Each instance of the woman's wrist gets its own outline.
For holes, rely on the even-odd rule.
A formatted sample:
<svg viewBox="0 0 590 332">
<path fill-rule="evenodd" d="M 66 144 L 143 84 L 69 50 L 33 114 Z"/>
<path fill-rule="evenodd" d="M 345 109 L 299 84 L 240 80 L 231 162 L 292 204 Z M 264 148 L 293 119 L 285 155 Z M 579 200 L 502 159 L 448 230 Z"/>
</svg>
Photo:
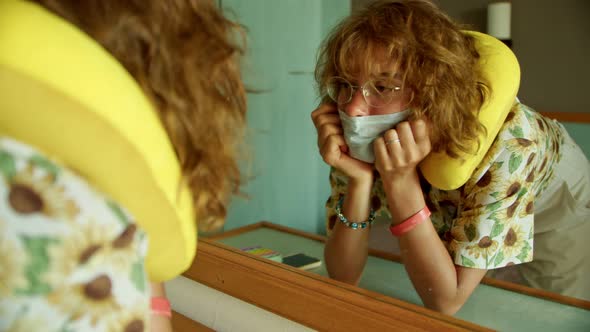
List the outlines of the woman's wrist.
<svg viewBox="0 0 590 332">
<path fill-rule="evenodd" d="M 152 315 L 161 316 L 169 318 L 171 318 L 172 314 L 171 313 L 171 307 L 170 303 L 168 299 L 164 297 L 152 297 L 150 306 Z"/>
<path fill-rule="evenodd" d="M 423 193 L 417 173 L 415 175 L 402 178 L 398 178 L 392 181 L 384 182 L 384 190 L 386 195 L 389 208 L 392 219 L 392 224 L 397 224 L 410 217 L 423 208 L 426 204 Z"/>
<path fill-rule="evenodd" d="M 426 220 L 430 217 L 431 213 L 427 206 L 425 206 L 416 213 L 410 217 L 397 224 L 390 225 L 390 230 L 393 235 L 398 237 L 403 235 L 413 230 L 416 226 L 420 224 Z"/>
<path fill-rule="evenodd" d="M 349 178 L 345 195 L 341 197 L 336 209 L 337 216 L 343 224 L 348 225 L 347 221 L 355 221 L 350 224 L 362 224 L 369 221 L 370 215 L 370 199 L 373 185 L 372 176 L 369 178 Z"/>
<path fill-rule="evenodd" d="M 350 176 L 348 180 L 349 189 L 354 189 L 358 188 L 371 189 L 374 181 L 374 176 L 373 172 L 364 172 L 355 176 Z"/>
<path fill-rule="evenodd" d="M 161 316 L 171 318 L 171 308 L 170 303 L 166 296 L 165 289 L 163 283 L 158 283 L 150 282 L 151 290 L 151 306 L 150 304 L 152 314 L 157 316 Z"/>
<path fill-rule="evenodd" d="M 348 186 L 346 194 L 346 201 L 353 201 L 358 203 L 354 205 L 365 205 L 369 205 L 373 184 L 373 180 L 371 176 L 371 178 L 357 179 L 349 179 Z"/>
<path fill-rule="evenodd" d="M 411 217 L 426 206 L 425 202 L 423 198 L 417 199 L 404 199 L 401 203 L 393 205 L 393 207 L 390 203 L 390 211 L 392 218 L 392 225 L 396 225 Z"/>
</svg>

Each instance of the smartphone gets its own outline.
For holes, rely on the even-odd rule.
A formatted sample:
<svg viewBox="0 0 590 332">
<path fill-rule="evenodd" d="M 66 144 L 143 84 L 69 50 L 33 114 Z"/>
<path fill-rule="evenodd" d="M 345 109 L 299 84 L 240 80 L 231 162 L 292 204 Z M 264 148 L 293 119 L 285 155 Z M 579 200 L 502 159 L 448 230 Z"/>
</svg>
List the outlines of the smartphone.
<svg viewBox="0 0 590 332">
<path fill-rule="evenodd" d="M 321 266 L 321 260 L 317 258 L 306 255 L 302 253 L 299 253 L 287 256 L 284 256 L 282 262 L 285 264 L 298 268 L 305 270 L 316 268 Z"/>
</svg>

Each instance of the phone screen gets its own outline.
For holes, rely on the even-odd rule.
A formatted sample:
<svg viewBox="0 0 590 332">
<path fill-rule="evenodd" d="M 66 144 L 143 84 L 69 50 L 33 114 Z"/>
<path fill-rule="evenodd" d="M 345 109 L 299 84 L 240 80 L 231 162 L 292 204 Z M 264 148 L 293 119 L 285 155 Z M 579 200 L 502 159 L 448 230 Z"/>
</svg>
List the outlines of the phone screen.
<svg viewBox="0 0 590 332">
<path fill-rule="evenodd" d="M 315 268 L 321 266 L 321 260 L 314 257 L 309 256 L 302 253 L 292 255 L 283 257 L 283 263 L 298 268 L 306 270 L 306 269 L 310 269 Z"/>
</svg>

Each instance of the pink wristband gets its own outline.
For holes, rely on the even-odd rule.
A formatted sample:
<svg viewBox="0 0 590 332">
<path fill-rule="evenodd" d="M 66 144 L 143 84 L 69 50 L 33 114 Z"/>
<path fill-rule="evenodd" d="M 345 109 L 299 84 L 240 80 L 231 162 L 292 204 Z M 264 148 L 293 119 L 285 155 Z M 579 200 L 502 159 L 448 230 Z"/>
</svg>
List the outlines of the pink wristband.
<svg viewBox="0 0 590 332">
<path fill-rule="evenodd" d="M 426 205 L 425 207 L 401 223 L 394 226 L 390 226 L 391 233 L 395 236 L 400 236 L 412 230 L 416 226 L 428 218 L 432 214 Z"/>
<path fill-rule="evenodd" d="M 151 300 L 151 310 L 152 314 L 170 317 L 172 316 L 170 303 L 166 298 L 162 297 L 152 297 Z"/>
</svg>

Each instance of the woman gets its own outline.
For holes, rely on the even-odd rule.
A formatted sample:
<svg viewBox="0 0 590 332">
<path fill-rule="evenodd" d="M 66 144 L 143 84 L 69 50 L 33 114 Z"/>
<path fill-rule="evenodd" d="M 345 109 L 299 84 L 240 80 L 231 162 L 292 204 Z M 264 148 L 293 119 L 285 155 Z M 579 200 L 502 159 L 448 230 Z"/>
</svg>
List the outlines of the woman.
<svg viewBox="0 0 590 332">
<path fill-rule="evenodd" d="M 147 243 L 145 233 L 122 208 L 96 190 L 91 183 L 63 165 L 44 156 L 34 147 L 7 137 L 0 137 L 0 193 L 3 205 L 0 216 L 0 248 L 5 264 L 0 270 L 0 330 L 91 330 L 144 331 L 150 326 L 154 330 L 171 330 L 169 319 L 170 310 L 161 284 L 152 283 L 151 292 L 143 286 L 147 276 L 143 267 Z M 39 0 L 33 1 L 75 25 L 95 40 L 118 60 L 133 77 L 154 105 L 179 160 L 184 180 L 191 189 L 200 230 L 213 231 L 223 224 L 230 195 L 238 191 L 240 176 L 237 164 L 237 146 L 242 140 L 242 131 L 245 124 L 245 94 L 238 67 L 238 59 L 243 50 L 240 41 L 235 40 L 241 32 L 239 26 L 223 17 L 214 1 L 199 0 L 153 1 L 109 1 Z M 72 242 L 92 241 L 85 251 L 77 253 L 72 250 Z M 40 228 L 26 227 L 32 223 L 23 221 L 42 220 Z M 62 282 L 80 277 L 76 285 Z M 152 303 L 152 316 L 149 309 L 150 296 L 158 299 Z M 105 266 L 114 269 L 105 272 Z"/>
<path fill-rule="evenodd" d="M 471 36 L 462 32 L 456 24 L 429 1 L 404 1 L 380 1 L 344 20 L 331 34 L 323 44 L 316 69 L 316 80 L 324 102 L 311 115 L 318 132 L 318 146 L 323 159 L 331 168 L 332 195 L 327 203 L 329 239 L 325 248 L 326 264 L 331 277 L 352 284 L 358 283 L 367 258 L 369 229 L 376 214 L 383 214 L 391 219 L 391 232 L 399 238 L 402 260 L 415 288 L 426 307 L 448 314 L 456 314 L 489 270 L 517 264 L 521 275 L 529 285 L 578 297 L 590 298 L 590 292 L 583 276 L 589 272 L 589 259 L 583 243 L 590 234 L 590 174 L 588 161 L 560 124 L 544 117 L 516 101 L 487 153 L 466 184 L 456 190 L 444 191 L 430 186 L 422 179 L 418 164 L 432 152 L 445 152 L 453 158 L 460 153 L 471 153 L 478 134 L 486 131 L 476 117 L 491 89 L 476 66 L 479 56 Z M 378 135 L 371 143 L 365 139 L 376 131 Z"/>
</svg>

